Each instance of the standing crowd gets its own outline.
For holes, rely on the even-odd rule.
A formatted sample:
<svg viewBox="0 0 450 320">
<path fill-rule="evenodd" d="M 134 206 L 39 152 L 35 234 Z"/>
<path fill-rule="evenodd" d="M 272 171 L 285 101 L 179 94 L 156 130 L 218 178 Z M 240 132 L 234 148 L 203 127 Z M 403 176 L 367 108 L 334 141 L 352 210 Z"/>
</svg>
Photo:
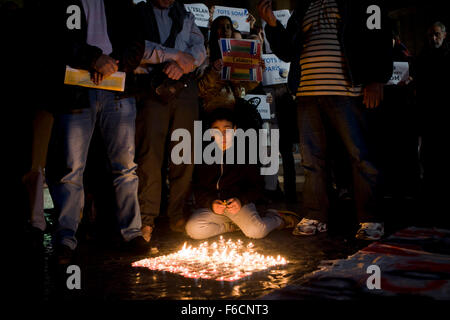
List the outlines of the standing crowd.
<svg viewBox="0 0 450 320">
<path fill-rule="evenodd" d="M 235 29 L 230 17 L 220 16 L 210 22 L 210 29 L 198 28 L 193 15 L 178 0 L 149 0 L 134 4 L 130 1 L 96 0 L 58 1 L 59 17 L 48 17 L 56 10 L 43 4 L 35 4 L 38 15 L 3 5 L 1 22 L 19 27 L 9 34 L 2 31 L 2 37 L 12 50 L 3 68 L 13 75 L 7 90 L 25 110 L 12 110 L 12 117 L 23 118 L 20 127 L 24 136 L 11 150 L 20 157 L 15 165 L 14 188 L 23 216 L 23 228 L 29 228 L 40 244 L 47 225 L 44 215 L 44 183 L 48 183 L 56 218 L 53 239 L 59 264 L 69 263 L 77 246 L 77 232 L 82 217 L 103 198 L 104 211 L 114 212 L 125 249 L 135 252 L 147 252 L 153 229 L 158 228 L 158 217 L 166 212 L 172 232 L 185 232 L 193 239 L 203 239 L 240 229 L 249 238 L 262 238 L 275 229 L 293 228 L 293 235 L 311 236 L 328 231 L 331 188 L 347 192 L 354 201 L 359 224 L 356 239 L 378 240 L 385 234 L 379 199 L 387 195 L 416 196 L 420 178 L 418 143 L 420 136 L 424 192 L 429 211 L 437 211 L 445 193 L 436 184 L 442 177 L 446 158 L 443 154 L 443 111 L 449 85 L 450 59 L 445 26 L 438 21 L 429 28 L 427 49 L 414 60 L 395 32 L 382 4 L 377 28 L 368 28 L 367 7 L 379 1 L 313 0 L 299 1 L 286 26 L 274 17 L 271 0 L 258 1 L 258 15 L 265 23 L 265 27 L 258 26 L 254 17 L 249 15 L 251 30 L 247 35 Z M 278 175 L 261 176 L 261 163 L 175 163 L 171 157 L 178 143 L 171 138 L 180 128 L 195 136 L 195 123 L 202 120 L 204 130 L 211 130 L 217 152 L 224 160 L 234 149 L 234 134 L 237 129 L 260 129 L 266 126 L 280 130 L 279 148 L 283 169 L 284 201 L 293 202 L 297 200 L 294 146 L 298 142 L 305 179 L 301 212 L 262 210 L 257 206 L 259 199 L 275 197 L 280 193 Z M 268 86 L 256 81 L 221 81 L 223 62 L 218 40 L 222 38 L 267 40 L 273 53 L 290 65 L 288 83 Z M 121 92 L 63 84 L 66 66 L 89 71 L 92 82 L 99 85 L 117 71 L 126 73 L 125 90 Z M 248 94 L 267 95 L 273 117 L 264 123 L 254 106 L 243 98 Z M 410 78 L 393 85 L 386 85 L 392 76 L 394 61 L 409 62 Z M 31 60 L 38 64 L 24 76 L 14 61 L 26 62 Z M 81 18 L 78 27 L 72 18 L 71 6 L 80 9 Z M 23 30 L 23 21 L 36 22 L 36 30 Z M 32 81 L 29 91 L 15 84 Z M 421 114 L 420 127 L 412 115 L 415 111 Z M 62 31 L 61 39 L 52 38 L 55 29 Z M 195 147 L 193 141 L 188 155 L 193 160 Z"/>
</svg>

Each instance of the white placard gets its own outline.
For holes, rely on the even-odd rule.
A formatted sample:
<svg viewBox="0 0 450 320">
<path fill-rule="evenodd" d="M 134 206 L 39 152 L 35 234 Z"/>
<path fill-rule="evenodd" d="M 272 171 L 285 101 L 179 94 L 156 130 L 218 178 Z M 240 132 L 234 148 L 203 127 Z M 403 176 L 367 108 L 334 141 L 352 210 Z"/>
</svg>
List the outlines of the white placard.
<svg viewBox="0 0 450 320">
<path fill-rule="evenodd" d="M 291 15 L 289 10 L 285 9 L 281 10 L 279 10 L 273 11 L 274 14 L 278 21 L 279 20 L 280 21 L 282 25 L 286 28 L 288 21 Z M 272 51 L 270 47 L 270 45 L 266 37 L 265 32 L 264 34 L 264 41 L 265 49 L 266 53 L 272 53 Z M 262 25 L 263 31 L 267 23 L 263 20 L 262 21 Z"/>
<path fill-rule="evenodd" d="M 249 15 L 248 9 L 218 6 L 214 6 L 213 20 L 220 16 L 226 16 L 230 17 L 233 23 L 233 26 L 236 30 L 249 33 L 250 31 L 250 24 L 247 20 Z"/>
<path fill-rule="evenodd" d="M 209 26 L 209 22 L 210 16 L 208 7 L 204 4 L 200 3 L 195 3 L 191 4 L 184 4 L 185 7 L 187 11 L 191 12 L 195 17 L 195 22 L 198 27 L 203 27 L 208 28 Z"/>
<path fill-rule="evenodd" d="M 271 119 L 270 106 L 270 105 L 267 101 L 267 96 L 265 95 L 253 95 L 249 94 L 244 97 L 244 99 L 248 101 L 255 106 L 260 114 L 263 120 L 267 120 Z"/>
<path fill-rule="evenodd" d="M 388 82 L 387 85 L 397 85 L 400 81 L 408 82 L 409 76 L 409 63 L 407 62 L 394 62 L 394 66 L 393 73 L 391 78 Z"/>
<path fill-rule="evenodd" d="M 288 82 L 288 76 L 290 64 L 283 61 L 273 54 L 263 54 L 262 58 L 265 64 L 265 68 L 263 72 L 263 78 L 262 82 L 264 86 L 268 85 L 283 84 Z"/>
</svg>

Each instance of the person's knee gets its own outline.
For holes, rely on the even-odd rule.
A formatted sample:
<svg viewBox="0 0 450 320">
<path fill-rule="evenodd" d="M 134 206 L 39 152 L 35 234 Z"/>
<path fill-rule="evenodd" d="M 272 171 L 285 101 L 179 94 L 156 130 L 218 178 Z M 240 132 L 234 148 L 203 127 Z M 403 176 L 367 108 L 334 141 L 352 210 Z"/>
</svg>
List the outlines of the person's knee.
<svg viewBox="0 0 450 320">
<path fill-rule="evenodd" d="M 209 237 L 207 234 L 206 230 L 207 226 L 202 224 L 201 222 L 197 220 L 192 219 L 187 222 L 185 226 L 185 230 L 188 236 L 193 239 L 198 240 L 200 240 L 205 239 Z"/>
<path fill-rule="evenodd" d="M 246 237 L 253 239 L 260 239 L 265 237 L 268 233 L 266 228 L 261 226 L 256 226 L 252 225 L 245 228 L 241 228 L 242 232 L 244 233 Z"/>
</svg>

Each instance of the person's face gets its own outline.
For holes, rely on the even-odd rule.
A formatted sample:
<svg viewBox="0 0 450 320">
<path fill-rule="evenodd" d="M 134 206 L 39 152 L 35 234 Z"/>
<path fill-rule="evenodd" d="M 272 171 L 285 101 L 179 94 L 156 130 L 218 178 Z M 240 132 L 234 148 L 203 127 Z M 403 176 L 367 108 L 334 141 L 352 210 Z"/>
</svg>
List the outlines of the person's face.
<svg viewBox="0 0 450 320">
<path fill-rule="evenodd" d="M 431 28 L 430 29 L 428 33 L 428 37 L 430 45 L 434 48 L 439 48 L 442 46 L 443 42 L 446 37 L 446 32 L 443 32 L 440 26 L 435 26 Z"/>
<path fill-rule="evenodd" d="M 212 124 L 211 129 L 216 129 L 220 131 L 221 135 L 214 135 L 215 141 L 219 144 L 221 139 L 222 150 L 226 150 L 227 149 L 232 145 L 233 133 L 235 128 L 231 122 L 227 120 L 217 120 Z"/>
<path fill-rule="evenodd" d="M 227 19 L 221 19 L 218 21 L 218 25 L 217 32 L 218 38 L 232 38 L 232 26 L 229 20 Z"/>
<path fill-rule="evenodd" d="M 166 9 L 170 7 L 175 1 L 176 0 L 152 0 L 152 4 L 155 6 L 160 9 Z"/>
</svg>

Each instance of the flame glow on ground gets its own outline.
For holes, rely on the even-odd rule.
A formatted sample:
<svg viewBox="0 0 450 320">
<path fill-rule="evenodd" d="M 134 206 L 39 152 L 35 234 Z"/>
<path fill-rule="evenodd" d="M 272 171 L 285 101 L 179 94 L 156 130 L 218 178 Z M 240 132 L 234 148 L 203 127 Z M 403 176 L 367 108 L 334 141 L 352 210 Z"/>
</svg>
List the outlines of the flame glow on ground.
<svg viewBox="0 0 450 320">
<path fill-rule="evenodd" d="M 219 241 L 211 244 L 204 242 L 198 247 L 188 246 L 185 242 L 181 250 L 168 255 L 145 259 L 132 263 L 132 267 L 144 267 L 151 270 L 164 271 L 179 274 L 187 278 L 202 279 L 208 279 L 220 281 L 235 281 L 249 276 L 255 272 L 265 270 L 271 267 L 288 264 L 286 259 L 279 256 L 275 258 L 271 256 L 265 256 L 255 252 L 252 242 L 245 246 L 241 240 L 234 242 L 230 239 L 226 242 L 221 236 Z"/>
</svg>

